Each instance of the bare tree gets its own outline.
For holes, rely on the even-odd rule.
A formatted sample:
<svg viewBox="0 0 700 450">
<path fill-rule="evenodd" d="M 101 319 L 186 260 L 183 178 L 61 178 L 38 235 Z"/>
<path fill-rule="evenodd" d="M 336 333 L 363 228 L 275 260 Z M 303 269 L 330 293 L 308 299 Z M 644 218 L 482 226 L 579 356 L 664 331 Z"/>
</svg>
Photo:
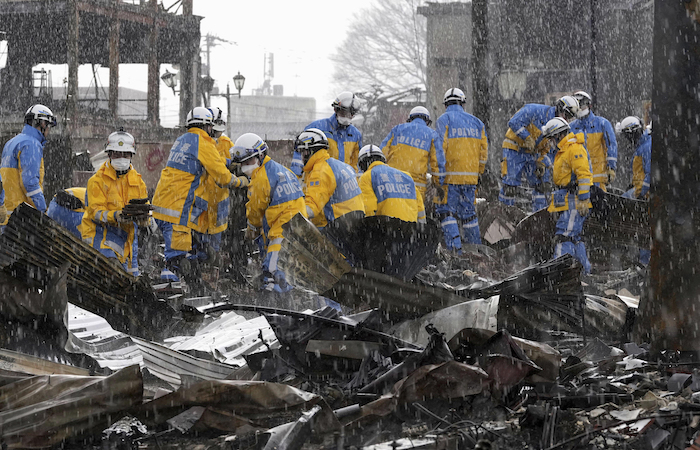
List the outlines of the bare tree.
<svg viewBox="0 0 700 450">
<path fill-rule="evenodd" d="M 426 18 L 418 15 L 417 8 L 423 2 L 419 0 L 377 0 L 375 4 L 356 15 L 349 29 L 347 37 L 332 58 L 336 69 L 333 78 L 338 90 L 350 90 L 356 92 L 381 92 L 391 94 L 415 88 L 426 89 Z"/>
</svg>

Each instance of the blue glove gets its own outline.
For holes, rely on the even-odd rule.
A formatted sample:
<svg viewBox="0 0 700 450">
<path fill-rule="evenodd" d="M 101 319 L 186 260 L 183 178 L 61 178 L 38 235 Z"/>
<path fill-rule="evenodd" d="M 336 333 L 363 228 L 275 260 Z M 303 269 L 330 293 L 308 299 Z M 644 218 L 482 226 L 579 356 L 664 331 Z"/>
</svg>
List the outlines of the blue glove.
<svg viewBox="0 0 700 450">
<path fill-rule="evenodd" d="M 301 154 L 297 151 L 294 151 L 291 166 L 291 171 L 296 175 L 299 177 L 302 175 L 303 171 L 303 167 L 304 165 Z"/>
</svg>

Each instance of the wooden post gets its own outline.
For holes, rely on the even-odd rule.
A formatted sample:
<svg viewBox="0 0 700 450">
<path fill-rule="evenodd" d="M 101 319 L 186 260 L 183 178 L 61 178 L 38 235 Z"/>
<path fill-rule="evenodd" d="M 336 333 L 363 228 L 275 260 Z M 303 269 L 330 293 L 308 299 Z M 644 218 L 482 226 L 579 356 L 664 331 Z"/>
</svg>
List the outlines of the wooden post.
<svg viewBox="0 0 700 450">
<path fill-rule="evenodd" d="M 147 103 L 147 115 L 149 123 L 156 125 L 159 123 L 159 72 L 158 49 L 158 39 L 159 29 L 156 23 L 156 17 L 158 13 L 157 8 L 157 0 L 149 0 L 149 8 L 153 21 L 150 28 L 149 33 L 148 66 L 148 80 Z"/>
<path fill-rule="evenodd" d="M 117 12 L 117 0 L 112 1 L 113 13 L 111 19 L 109 34 L 109 67 L 110 71 L 109 84 L 109 109 L 112 120 L 116 122 L 118 115 L 119 93 L 119 62 L 120 58 L 119 51 L 120 29 L 120 23 Z"/>
<path fill-rule="evenodd" d="M 683 0 L 655 0 L 654 20 L 652 116 L 653 121 L 650 214 L 652 242 L 652 254 L 650 266 L 650 291 L 643 295 L 635 328 L 635 340 L 651 342 L 653 350 L 700 350 L 700 238 L 700 207 L 698 203 L 700 158 L 698 137 L 700 133 L 698 88 L 700 84 L 700 28 L 697 16 L 692 15 L 688 9 L 692 4 Z"/>
<path fill-rule="evenodd" d="M 79 29 L 80 19 L 76 0 L 68 0 L 68 52 L 67 56 L 68 68 L 68 78 L 66 107 L 67 125 L 70 130 L 77 125 L 78 76 L 79 58 Z"/>
</svg>

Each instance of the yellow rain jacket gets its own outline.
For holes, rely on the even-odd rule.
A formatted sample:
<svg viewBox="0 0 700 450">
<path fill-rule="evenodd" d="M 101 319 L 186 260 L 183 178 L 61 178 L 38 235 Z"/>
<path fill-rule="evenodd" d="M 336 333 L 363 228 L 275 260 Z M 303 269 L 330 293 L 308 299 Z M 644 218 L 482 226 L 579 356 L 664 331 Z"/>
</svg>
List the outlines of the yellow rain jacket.
<svg viewBox="0 0 700 450">
<path fill-rule="evenodd" d="M 258 229 L 262 228 L 267 242 L 283 237 L 282 226 L 298 213 L 303 214 L 306 218 L 306 208 L 303 196 L 303 190 L 296 176 L 290 170 L 266 156 L 262 165 L 253 171 L 248 189 L 248 201 L 246 205 L 246 215 L 249 226 Z M 268 251 L 278 251 L 280 248 L 268 248 Z"/>
<path fill-rule="evenodd" d="M 558 150 L 554 157 L 553 170 L 553 181 L 555 188 L 548 211 L 555 212 L 574 209 L 576 200 L 580 202 L 586 202 L 589 208 L 591 207 L 590 196 L 590 188 L 592 184 L 592 175 L 587 151 L 583 144 L 585 139 L 582 133 L 569 133 L 557 145 Z"/>
<path fill-rule="evenodd" d="M 427 173 L 435 173 L 439 171 L 439 167 L 436 149 L 437 133 L 427 125 L 423 119 L 417 118 L 407 123 L 400 124 L 394 127 L 381 144 L 382 150 L 387 160 L 388 165 L 411 175 L 423 198 L 425 195 L 427 184 Z M 446 162 L 442 160 L 442 168 Z M 439 153 L 444 156 L 443 152 Z"/>
<path fill-rule="evenodd" d="M 206 192 L 212 197 L 208 200 L 209 208 L 207 212 L 208 230 L 208 234 L 216 234 L 225 231 L 228 226 L 228 220 L 230 209 L 229 189 L 226 187 L 221 187 L 216 184 L 213 177 L 208 174 L 204 178 Z M 228 166 L 230 159 L 230 149 L 235 144 L 226 136 L 221 134 L 216 145 L 217 150 Z"/>
<path fill-rule="evenodd" d="M 445 161 L 444 167 L 440 167 L 438 173 L 432 174 L 439 176 L 440 184 L 473 185 L 478 184 L 478 176 L 484 172 L 488 152 L 488 140 L 483 122 L 474 116 L 465 112 L 460 105 L 453 104 L 447 107 L 445 113 L 438 118 L 436 128 L 438 139 L 435 145 L 438 163 Z"/>
<path fill-rule="evenodd" d="M 210 208 L 211 194 L 207 191 L 206 174 L 220 187 L 240 187 L 240 180 L 228 170 L 226 163 L 217 150 L 215 141 L 203 130 L 198 128 L 190 128 L 188 132 L 179 137 L 173 145 L 166 166 L 162 171 L 153 199 L 154 218 L 181 226 L 185 226 L 198 232 L 207 233 L 209 228 L 207 214 L 202 214 Z"/>
<path fill-rule="evenodd" d="M 422 198 L 409 174 L 393 168 L 380 161 L 374 161 L 362 175 L 359 183 L 362 193 L 366 216 L 382 215 L 397 218 L 407 222 L 425 221 L 425 214 Z"/>
<path fill-rule="evenodd" d="M 107 160 L 88 181 L 87 194 L 87 203 L 80 228 L 83 240 L 97 249 L 107 257 L 117 258 L 121 264 L 128 262 L 130 267 L 134 267 L 132 260 L 136 252 L 134 245 L 136 228 L 134 222 L 122 223 L 117 223 L 115 216 L 117 212 L 124 208 L 131 199 L 141 199 L 147 197 L 147 188 L 140 175 L 133 167 L 124 175 L 118 176 Z"/>
</svg>

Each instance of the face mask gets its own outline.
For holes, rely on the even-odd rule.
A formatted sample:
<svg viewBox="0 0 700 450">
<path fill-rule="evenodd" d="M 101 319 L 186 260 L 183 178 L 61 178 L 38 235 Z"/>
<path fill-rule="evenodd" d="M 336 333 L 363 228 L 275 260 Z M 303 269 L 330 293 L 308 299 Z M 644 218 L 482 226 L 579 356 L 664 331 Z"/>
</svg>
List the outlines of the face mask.
<svg viewBox="0 0 700 450">
<path fill-rule="evenodd" d="M 340 125 L 347 126 L 349 126 L 351 123 L 352 122 L 352 118 L 337 116 L 337 119 Z"/>
<path fill-rule="evenodd" d="M 589 108 L 584 108 L 586 109 L 580 109 L 577 113 L 577 118 L 582 118 L 586 117 L 589 113 L 590 112 Z"/>
<path fill-rule="evenodd" d="M 132 161 L 128 158 L 113 158 L 110 163 L 115 170 L 121 172 L 129 170 L 131 162 Z"/>
<path fill-rule="evenodd" d="M 259 167 L 260 167 L 259 161 L 256 161 L 255 164 L 241 165 L 241 170 L 246 176 L 250 178 L 252 175 L 253 171 Z"/>
</svg>

